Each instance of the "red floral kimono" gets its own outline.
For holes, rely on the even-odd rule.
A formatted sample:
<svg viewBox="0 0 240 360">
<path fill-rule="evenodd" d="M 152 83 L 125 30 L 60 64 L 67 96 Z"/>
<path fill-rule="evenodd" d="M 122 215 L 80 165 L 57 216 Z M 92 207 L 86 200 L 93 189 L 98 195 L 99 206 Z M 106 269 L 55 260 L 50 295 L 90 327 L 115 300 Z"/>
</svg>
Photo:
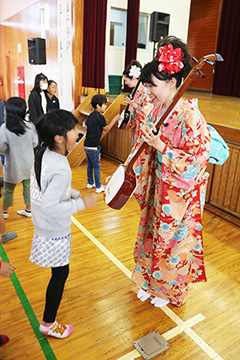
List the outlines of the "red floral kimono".
<svg viewBox="0 0 240 360">
<path fill-rule="evenodd" d="M 138 106 L 137 110 L 131 107 L 130 108 L 130 114 L 131 118 L 130 119 L 129 126 L 132 136 L 132 146 L 136 140 L 137 140 L 139 136 L 139 132 L 142 126 L 146 125 L 147 119 L 150 113 L 153 108 L 153 104 L 151 100 L 147 94 L 147 90 L 145 86 L 144 85 L 140 83 L 140 84 L 135 94 L 133 99 Z"/>
<path fill-rule="evenodd" d="M 186 301 L 188 290 L 188 285 L 195 282 L 206 281 L 203 254 L 202 225 L 202 212 L 204 204 L 208 175 L 205 171 L 208 163 L 210 151 L 210 134 L 206 123 L 198 108 L 196 99 L 188 100 L 180 99 L 173 113 L 165 122 L 166 126 L 162 126 L 159 132 L 160 138 L 166 145 L 162 154 L 149 145 L 138 159 L 134 170 L 136 174 L 138 185 L 135 194 L 142 210 L 134 253 L 134 257 L 136 265 L 132 275 L 132 280 L 148 293 L 168 300 L 178 306 Z M 174 161 L 181 171 L 181 175 L 170 172 L 169 163 Z M 132 151 L 138 146 L 140 140 L 139 136 Z M 148 124 L 154 120 L 150 114 Z"/>
</svg>

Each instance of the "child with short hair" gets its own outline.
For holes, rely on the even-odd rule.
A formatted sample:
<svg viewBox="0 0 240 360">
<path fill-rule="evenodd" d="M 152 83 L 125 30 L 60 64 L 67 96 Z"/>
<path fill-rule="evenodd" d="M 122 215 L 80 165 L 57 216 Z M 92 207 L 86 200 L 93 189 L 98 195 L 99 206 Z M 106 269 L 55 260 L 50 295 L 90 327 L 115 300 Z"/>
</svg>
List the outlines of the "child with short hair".
<svg viewBox="0 0 240 360">
<path fill-rule="evenodd" d="M 101 94 L 97 94 L 92 97 L 91 104 L 94 110 L 88 117 L 86 121 L 87 130 L 86 137 L 84 144 L 84 148 L 87 156 L 87 180 L 88 178 L 87 188 L 95 188 L 95 193 L 100 193 L 105 190 L 105 186 L 101 185 L 100 176 L 100 172 L 101 144 L 100 140 L 103 132 L 106 134 L 110 131 L 114 124 L 121 119 L 121 115 L 116 115 L 107 126 L 106 121 L 103 115 L 107 107 L 107 101 L 106 96 Z M 93 176 L 93 171 L 94 173 L 95 182 L 94 183 Z"/>
<path fill-rule="evenodd" d="M 55 319 L 61 300 L 65 283 L 69 273 L 69 266 L 71 251 L 71 215 L 94 205 L 96 200 L 96 195 L 94 194 L 81 197 L 79 191 L 71 189 L 71 180 L 72 176 L 70 166 L 66 157 L 67 153 L 75 148 L 78 135 L 76 127 L 77 120 L 73 114 L 64 110 L 55 110 L 47 114 L 41 116 L 36 126 L 39 135 L 47 148 L 43 147 L 36 153 L 34 168 L 31 174 L 31 188 L 32 220 L 34 227 L 34 233 L 30 258 L 30 261 L 42 267 L 51 267 L 52 271 L 52 275 L 46 293 L 45 309 L 43 319 L 39 329 L 43 334 L 52 336 L 58 338 L 65 338 L 69 336 L 73 329 L 72 325 L 59 324 Z"/>
<path fill-rule="evenodd" d="M 57 83 L 53 80 L 48 80 L 48 87 L 45 93 L 46 94 L 47 104 L 47 108 L 48 112 L 52 111 L 53 110 L 60 109 L 60 107 L 59 100 L 56 95 L 57 93 Z"/>
</svg>

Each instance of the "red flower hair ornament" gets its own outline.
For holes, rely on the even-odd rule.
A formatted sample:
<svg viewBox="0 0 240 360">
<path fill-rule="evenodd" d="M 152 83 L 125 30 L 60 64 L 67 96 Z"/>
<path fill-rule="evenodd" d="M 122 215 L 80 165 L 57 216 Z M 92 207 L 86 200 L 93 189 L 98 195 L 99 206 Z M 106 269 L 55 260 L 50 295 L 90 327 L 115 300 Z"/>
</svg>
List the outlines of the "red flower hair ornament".
<svg viewBox="0 0 240 360">
<path fill-rule="evenodd" d="M 184 65 L 182 61 L 184 60 L 181 48 L 178 48 L 174 49 L 172 45 L 173 44 L 169 44 L 159 48 L 159 51 L 157 56 L 155 59 L 156 61 L 160 61 L 160 63 L 158 67 L 158 72 L 168 73 L 169 75 L 177 73 L 184 67 Z"/>
</svg>

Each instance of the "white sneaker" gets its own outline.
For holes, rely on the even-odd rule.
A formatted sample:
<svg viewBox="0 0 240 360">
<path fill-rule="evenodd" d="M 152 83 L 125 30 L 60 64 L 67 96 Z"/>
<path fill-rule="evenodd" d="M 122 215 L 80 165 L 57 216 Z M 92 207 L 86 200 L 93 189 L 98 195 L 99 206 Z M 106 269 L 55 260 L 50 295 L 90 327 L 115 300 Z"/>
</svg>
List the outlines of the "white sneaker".
<svg viewBox="0 0 240 360">
<path fill-rule="evenodd" d="M 88 183 L 87 186 L 88 189 L 94 188 L 95 187 L 95 183 L 91 184 Z"/>
<path fill-rule="evenodd" d="M 8 212 L 4 212 L 6 213 L 2 212 L 3 217 L 4 219 L 8 219 L 9 217 L 9 216 Z"/>
<path fill-rule="evenodd" d="M 19 213 L 17 214 L 28 217 L 32 217 L 31 211 L 29 212 L 28 212 L 25 210 L 21 210 L 16 212 Z"/>
<path fill-rule="evenodd" d="M 95 191 L 96 193 L 100 193 L 105 191 L 105 186 L 101 185 L 101 187 L 100 188 L 96 188 Z"/>
</svg>

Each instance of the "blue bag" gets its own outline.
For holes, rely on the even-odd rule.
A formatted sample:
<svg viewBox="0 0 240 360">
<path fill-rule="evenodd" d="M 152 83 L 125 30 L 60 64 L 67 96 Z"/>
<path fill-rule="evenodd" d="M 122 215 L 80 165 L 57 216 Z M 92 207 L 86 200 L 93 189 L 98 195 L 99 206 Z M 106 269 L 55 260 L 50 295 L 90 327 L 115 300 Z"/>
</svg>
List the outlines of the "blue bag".
<svg viewBox="0 0 240 360">
<path fill-rule="evenodd" d="M 212 126 L 208 125 L 210 131 L 211 139 L 210 154 L 209 163 L 221 165 L 226 161 L 229 156 L 229 149 L 225 141 L 224 140 L 220 135 Z"/>
</svg>

